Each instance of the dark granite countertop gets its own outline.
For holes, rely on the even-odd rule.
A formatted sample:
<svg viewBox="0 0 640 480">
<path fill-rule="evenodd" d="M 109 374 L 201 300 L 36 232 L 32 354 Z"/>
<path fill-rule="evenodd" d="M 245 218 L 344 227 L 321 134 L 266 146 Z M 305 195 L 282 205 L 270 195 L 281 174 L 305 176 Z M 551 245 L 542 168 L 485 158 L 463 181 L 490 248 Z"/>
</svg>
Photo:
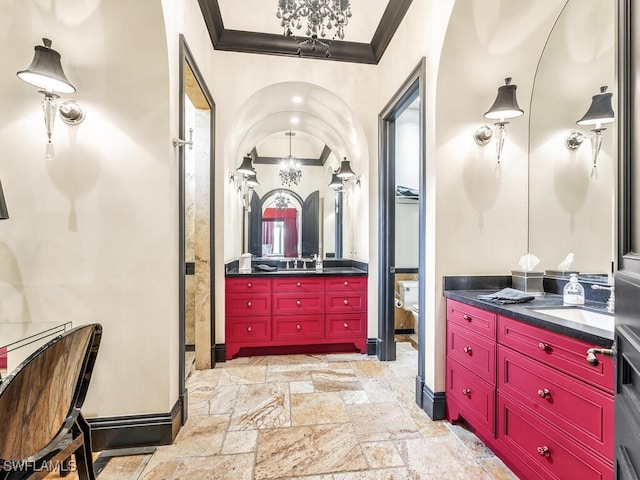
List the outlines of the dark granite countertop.
<svg viewBox="0 0 640 480">
<path fill-rule="evenodd" d="M 479 299 L 477 295 L 496 293 L 496 289 L 489 290 L 444 290 L 444 297 L 502 315 L 539 327 L 599 346 L 609 348 L 613 345 L 614 332 L 562 319 L 534 311 L 534 310 L 555 307 L 559 308 L 563 307 L 563 300 L 562 295 L 545 293 L 544 295 L 537 296 L 530 302 L 518 304 L 503 304 Z M 582 308 L 600 313 L 606 313 L 605 307 L 603 303 L 587 300 Z"/>
<path fill-rule="evenodd" d="M 239 277 L 263 277 L 286 276 L 367 276 L 367 271 L 353 267 L 339 266 L 337 267 L 326 267 L 320 272 L 318 272 L 312 267 L 305 269 L 283 269 L 270 272 L 257 271 L 255 267 L 252 269 L 252 273 L 246 274 L 240 274 L 238 269 L 231 269 L 224 275 L 228 278 Z"/>
</svg>

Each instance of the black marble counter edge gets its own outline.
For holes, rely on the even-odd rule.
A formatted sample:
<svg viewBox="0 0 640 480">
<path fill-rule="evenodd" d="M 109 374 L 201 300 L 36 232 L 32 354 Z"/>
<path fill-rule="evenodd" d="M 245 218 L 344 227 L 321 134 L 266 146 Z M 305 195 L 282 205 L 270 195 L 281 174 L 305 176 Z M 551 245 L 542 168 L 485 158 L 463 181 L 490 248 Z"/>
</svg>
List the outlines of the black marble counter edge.
<svg viewBox="0 0 640 480">
<path fill-rule="evenodd" d="M 511 286 L 510 277 L 497 277 L 467 277 L 472 279 L 465 282 L 445 278 L 444 285 L 444 297 L 502 315 L 539 327 L 599 346 L 609 348 L 613 345 L 614 333 L 604 330 L 545 315 L 534 311 L 536 309 L 552 307 L 562 307 L 562 295 L 550 293 L 538 296 L 530 302 L 519 304 L 509 304 L 505 305 L 478 299 L 477 295 L 491 293 L 503 288 Z M 604 303 L 587 300 L 584 308 L 595 310 L 603 314 Z M 469 289 L 462 289 L 454 288 L 465 285 L 473 287 Z M 509 279 L 509 285 L 502 284 L 505 278 Z M 482 278 L 488 279 L 488 283 L 482 283 Z"/>
<path fill-rule="evenodd" d="M 271 272 L 263 272 L 255 269 L 255 265 L 260 264 L 268 265 L 278 267 L 279 260 L 271 260 L 267 261 L 257 260 L 252 261 L 252 273 L 248 274 L 239 274 L 239 264 L 237 260 L 232 261 L 225 264 L 225 277 L 231 278 L 236 277 L 246 277 L 250 276 L 257 277 L 268 277 L 288 275 L 342 276 L 364 276 L 368 274 L 368 264 L 360 261 L 347 259 L 323 259 L 323 272 L 316 272 L 312 263 L 306 270 L 300 269 L 283 269 Z"/>
</svg>

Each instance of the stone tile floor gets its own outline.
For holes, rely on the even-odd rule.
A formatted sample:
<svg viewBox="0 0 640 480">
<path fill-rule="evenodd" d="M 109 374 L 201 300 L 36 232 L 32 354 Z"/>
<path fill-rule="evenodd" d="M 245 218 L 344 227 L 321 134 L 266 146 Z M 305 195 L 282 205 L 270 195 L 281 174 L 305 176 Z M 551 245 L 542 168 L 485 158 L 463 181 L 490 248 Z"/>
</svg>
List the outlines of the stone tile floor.
<svg viewBox="0 0 640 480">
<path fill-rule="evenodd" d="M 99 476 L 99 480 L 270 480 L 274 479 L 341 480 L 434 479 L 502 480 L 518 478 L 469 431 L 444 421 L 433 421 L 415 404 L 414 395 L 417 353 L 407 341 L 398 345 L 397 362 L 380 362 L 376 358 L 357 354 L 294 355 L 241 358 L 220 364 L 214 370 L 194 371 L 188 380 L 189 402 L 189 418 L 172 445 L 158 447 L 154 454 L 112 458 Z"/>
</svg>

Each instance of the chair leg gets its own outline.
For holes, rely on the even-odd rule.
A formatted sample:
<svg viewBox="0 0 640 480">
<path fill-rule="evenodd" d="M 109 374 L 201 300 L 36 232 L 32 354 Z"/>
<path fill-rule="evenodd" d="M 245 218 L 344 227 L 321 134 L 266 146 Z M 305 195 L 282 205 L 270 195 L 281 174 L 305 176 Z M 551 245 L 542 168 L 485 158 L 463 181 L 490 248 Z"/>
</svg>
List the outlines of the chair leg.
<svg viewBox="0 0 640 480">
<path fill-rule="evenodd" d="M 60 477 L 67 477 L 71 469 L 71 457 L 68 457 L 60 463 L 59 474 Z"/>
<path fill-rule="evenodd" d="M 90 427 L 80 412 L 77 418 L 75 427 L 78 428 L 83 437 L 83 444 L 75 453 L 76 461 L 78 472 L 78 476 L 80 480 L 96 480 L 91 448 L 91 434 Z"/>
</svg>

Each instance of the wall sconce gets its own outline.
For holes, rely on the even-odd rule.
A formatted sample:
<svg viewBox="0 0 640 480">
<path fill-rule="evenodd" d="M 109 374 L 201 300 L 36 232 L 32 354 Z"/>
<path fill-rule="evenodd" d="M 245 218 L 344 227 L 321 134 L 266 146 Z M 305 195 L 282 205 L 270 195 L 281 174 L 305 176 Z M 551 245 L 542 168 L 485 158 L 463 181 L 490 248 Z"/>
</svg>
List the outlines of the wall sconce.
<svg viewBox="0 0 640 480">
<path fill-rule="evenodd" d="M 235 183 L 237 186 L 237 191 L 246 194 L 248 189 L 252 189 L 261 184 L 257 180 L 257 173 L 252 164 L 252 160 L 250 154 L 247 154 L 243 159 L 242 163 L 236 170 L 237 173 L 229 173 L 229 183 Z"/>
<path fill-rule="evenodd" d="M 333 189 L 337 192 L 342 190 L 344 186 L 343 181 L 342 179 L 338 177 L 337 172 L 338 171 L 336 171 L 332 173 L 332 175 L 331 180 L 328 186 Z"/>
<path fill-rule="evenodd" d="M 0 183 L 0 220 L 4 220 L 9 218 L 9 216 L 7 207 L 3 191 L 1 181 Z"/>
<path fill-rule="evenodd" d="M 524 112 L 519 106 L 517 102 L 516 93 L 517 85 L 511 85 L 511 77 L 507 77 L 503 86 L 499 87 L 496 99 L 491 107 L 483 116 L 488 119 L 498 120 L 494 125 L 493 129 L 486 125 L 479 127 L 474 133 L 474 139 L 476 143 L 482 146 L 486 145 L 491 139 L 495 130 L 496 134 L 496 149 L 497 163 L 495 169 L 496 176 L 500 176 L 501 172 L 501 156 L 506 136 L 506 130 L 505 126 L 510 122 L 504 120 L 521 116 Z"/>
<path fill-rule="evenodd" d="M 86 116 L 82 107 L 76 101 L 66 101 L 58 105 L 59 93 L 73 93 L 77 90 L 68 80 L 61 66 L 61 57 L 59 53 L 51 48 L 52 41 L 43 37 L 44 46 L 38 45 L 34 47 L 35 53 L 32 61 L 28 69 L 17 72 L 17 76 L 24 81 L 41 89 L 39 93 L 44 95 L 42 104 L 44 112 L 44 118 L 48 141 L 46 146 L 45 157 L 52 158 L 54 154 L 51 138 L 56 114 L 59 113 L 63 121 L 70 125 L 76 125 L 82 122 Z"/>
<path fill-rule="evenodd" d="M 599 94 L 593 96 L 591 105 L 583 117 L 575 123 L 579 125 L 595 125 L 592 130 L 593 134 L 587 135 L 577 131 L 571 131 L 565 141 L 565 146 L 571 150 L 578 149 L 586 138 L 590 138 L 592 149 L 592 161 L 591 180 L 595 180 L 598 178 L 597 161 L 601 148 L 603 139 L 602 132 L 607 129 L 601 126 L 602 124 L 611 123 L 615 120 L 615 115 L 612 106 L 612 93 L 606 93 L 608 86 L 601 86 Z"/>
<path fill-rule="evenodd" d="M 360 185 L 361 179 L 361 175 L 356 175 L 354 171 L 350 168 L 350 161 L 347 160 L 344 156 L 340 167 L 334 175 L 344 183 L 347 182 L 352 182 L 357 185 Z M 331 182 L 333 184 L 333 177 Z"/>
</svg>

